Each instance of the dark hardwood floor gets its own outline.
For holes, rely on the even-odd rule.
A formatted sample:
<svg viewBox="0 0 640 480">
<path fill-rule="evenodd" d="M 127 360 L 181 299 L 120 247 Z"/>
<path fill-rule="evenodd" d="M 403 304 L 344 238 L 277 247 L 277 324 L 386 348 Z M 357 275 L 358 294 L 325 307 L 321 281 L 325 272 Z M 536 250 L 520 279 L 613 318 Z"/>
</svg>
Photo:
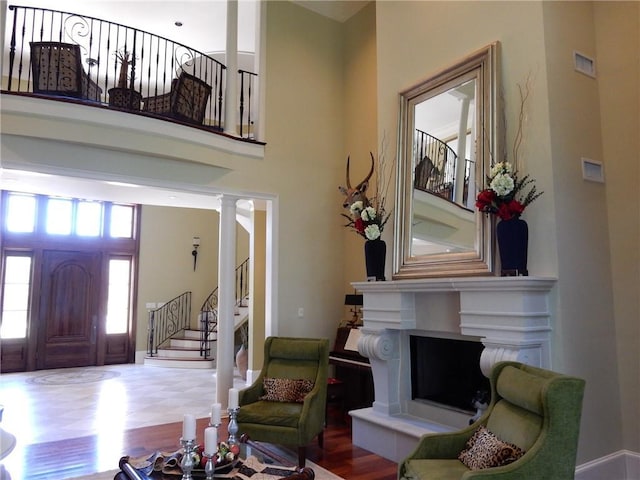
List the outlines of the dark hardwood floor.
<svg viewBox="0 0 640 480">
<path fill-rule="evenodd" d="M 182 431 L 182 422 L 125 430 L 120 437 L 107 442 L 96 435 L 52 442 L 30 445 L 12 452 L 14 466 L 18 463 L 22 472 L 17 475 L 9 471 L 13 480 L 36 480 L 63 479 L 117 468 L 117 461 L 122 455 L 141 456 L 156 450 L 171 451 L 177 449 L 177 443 Z M 315 441 L 307 450 L 307 458 L 347 480 L 395 480 L 397 476 L 397 464 L 351 444 L 351 427 L 341 419 L 337 412 L 330 411 L 328 425 L 324 433 L 324 449 L 320 448 Z M 205 418 L 197 420 L 197 430 L 200 436 L 209 421 Z M 112 459 L 105 465 L 105 456 Z M 226 429 L 226 424 L 223 424 L 222 429 Z"/>
</svg>

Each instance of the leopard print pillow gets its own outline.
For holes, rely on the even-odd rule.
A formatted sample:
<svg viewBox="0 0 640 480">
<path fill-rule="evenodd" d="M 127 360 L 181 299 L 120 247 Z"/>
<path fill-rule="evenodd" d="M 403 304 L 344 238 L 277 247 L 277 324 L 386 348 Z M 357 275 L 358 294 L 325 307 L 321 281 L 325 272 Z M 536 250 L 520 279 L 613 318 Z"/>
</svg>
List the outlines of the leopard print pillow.
<svg viewBox="0 0 640 480">
<path fill-rule="evenodd" d="M 271 378 L 265 377 L 263 380 L 263 386 L 265 394 L 258 399 L 262 400 L 280 402 L 289 402 L 302 403 L 305 396 L 314 388 L 314 382 L 306 379 L 293 379 Z"/>
<path fill-rule="evenodd" d="M 501 440 L 484 426 L 480 426 L 467 442 L 464 450 L 459 454 L 458 459 L 470 469 L 475 470 L 501 466 L 509 464 L 517 460 L 524 455 L 525 451 L 513 444 L 505 442 Z"/>
</svg>

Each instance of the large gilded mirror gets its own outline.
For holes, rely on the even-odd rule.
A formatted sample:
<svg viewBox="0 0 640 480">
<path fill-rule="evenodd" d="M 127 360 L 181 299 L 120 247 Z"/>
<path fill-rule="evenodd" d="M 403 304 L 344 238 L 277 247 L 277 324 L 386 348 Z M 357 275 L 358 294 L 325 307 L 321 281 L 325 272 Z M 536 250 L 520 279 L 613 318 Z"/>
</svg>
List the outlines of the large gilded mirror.
<svg viewBox="0 0 640 480">
<path fill-rule="evenodd" d="M 493 270 L 493 236 L 489 218 L 475 209 L 475 195 L 481 189 L 494 152 L 500 152 L 498 76 L 498 42 L 476 51 L 464 59 L 400 94 L 400 101 L 395 239 L 393 279 L 492 274 Z"/>
</svg>

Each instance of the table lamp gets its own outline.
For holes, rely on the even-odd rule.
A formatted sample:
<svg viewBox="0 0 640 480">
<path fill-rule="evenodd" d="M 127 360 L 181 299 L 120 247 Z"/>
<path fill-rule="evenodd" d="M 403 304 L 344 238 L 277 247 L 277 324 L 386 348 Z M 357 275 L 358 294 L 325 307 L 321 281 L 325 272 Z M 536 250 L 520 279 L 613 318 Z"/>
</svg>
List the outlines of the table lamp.
<svg viewBox="0 0 640 480">
<path fill-rule="evenodd" d="M 345 294 L 345 305 L 353 307 L 349 310 L 353 313 L 351 320 L 348 322 L 347 326 L 352 327 L 356 326 L 360 324 L 360 317 L 359 315 L 361 310 L 357 307 L 361 307 L 363 304 L 363 294 Z"/>
</svg>

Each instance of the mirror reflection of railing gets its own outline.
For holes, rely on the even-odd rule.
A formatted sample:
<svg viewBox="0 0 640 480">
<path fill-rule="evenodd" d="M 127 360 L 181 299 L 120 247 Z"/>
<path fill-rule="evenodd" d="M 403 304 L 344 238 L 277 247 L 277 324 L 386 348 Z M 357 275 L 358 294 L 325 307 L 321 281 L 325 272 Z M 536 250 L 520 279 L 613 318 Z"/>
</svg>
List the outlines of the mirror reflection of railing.
<svg viewBox="0 0 640 480">
<path fill-rule="evenodd" d="M 10 6 L 13 16 L 9 15 L 7 28 L 11 35 L 8 52 L 3 52 L 4 71 L 9 75 L 3 79 L 3 91 L 37 95 L 123 110 L 131 113 L 162 118 L 216 131 L 222 131 L 225 107 L 239 108 L 235 99 L 225 99 L 226 66 L 212 57 L 193 48 L 160 36 L 113 22 L 67 12 L 20 6 Z M 253 137 L 251 113 L 250 107 L 240 128 L 247 131 L 245 138 Z M 251 100 L 251 93 L 239 92 L 246 100 L 244 110 Z M 252 82 L 241 82 L 250 87 Z M 238 81 L 251 72 L 245 72 Z"/>
<path fill-rule="evenodd" d="M 415 155 L 416 165 L 414 175 L 414 188 L 419 190 L 437 195 L 450 201 L 463 205 L 467 205 L 469 176 L 472 163 L 469 159 L 465 160 L 463 199 L 455 199 L 455 174 L 458 157 L 454 150 L 443 141 L 416 128 L 415 135 Z"/>
</svg>

